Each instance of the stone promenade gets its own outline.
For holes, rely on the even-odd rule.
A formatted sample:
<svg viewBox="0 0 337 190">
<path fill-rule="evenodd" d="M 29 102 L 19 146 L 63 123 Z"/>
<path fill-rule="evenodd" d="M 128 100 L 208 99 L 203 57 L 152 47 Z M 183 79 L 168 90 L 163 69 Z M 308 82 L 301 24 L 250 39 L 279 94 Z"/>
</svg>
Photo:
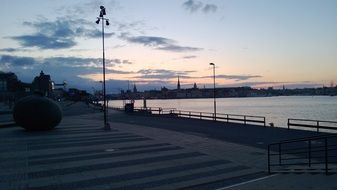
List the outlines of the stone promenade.
<svg viewBox="0 0 337 190">
<path fill-rule="evenodd" d="M 290 132 L 281 131 L 279 137 L 273 128 L 269 131 L 262 127 L 256 127 L 252 129 L 238 125 L 228 126 L 228 134 L 216 134 L 225 132 L 220 129 L 218 123 L 198 121 L 177 120 L 165 118 L 130 116 L 114 111 L 109 111 L 109 119 L 113 130 L 105 132 L 102 128 L 102 113 L 93 112 L 89 114 L 75 115 L 66 115 L 61 123 L 55 130 L 46 132 L 27 132 L 18 127 L 13 127 L 0 129 L 0 189 L 122 189 L 336 189 L 336 175 L 326 176 L 322 174 L 313 175 L 307 174 L 284 174 L 268 175 L 267 171 L 266 151 L 265 147 L 272 139 L 271 135 L 275 133 L 275 138 L 282 138 Z M 312 135 L 310 132 L 294 132 L 294 137 Z M 254 137 L 242 139 L 245 131 Z M 236 130 L 242 131 L 234 137 L 225 138 L 239 132 Z"/>
</svg>

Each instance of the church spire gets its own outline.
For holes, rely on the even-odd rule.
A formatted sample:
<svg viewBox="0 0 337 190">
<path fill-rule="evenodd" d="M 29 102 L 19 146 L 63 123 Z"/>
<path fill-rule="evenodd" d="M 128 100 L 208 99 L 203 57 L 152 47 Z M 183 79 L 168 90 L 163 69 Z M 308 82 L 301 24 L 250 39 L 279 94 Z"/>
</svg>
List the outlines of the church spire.
<svg viewBox="0 0 337 190">
<path fill-rule="evenodd" d="M 136 93 L 138 92 L 136 86 L 136 84 L 134 82 L 133 92 Z"/>
<path fill-rule="evenodd" d="M 177 90 L 180 90 L 180 84 L 179 75 L 178 77 Z"/>
</svg>

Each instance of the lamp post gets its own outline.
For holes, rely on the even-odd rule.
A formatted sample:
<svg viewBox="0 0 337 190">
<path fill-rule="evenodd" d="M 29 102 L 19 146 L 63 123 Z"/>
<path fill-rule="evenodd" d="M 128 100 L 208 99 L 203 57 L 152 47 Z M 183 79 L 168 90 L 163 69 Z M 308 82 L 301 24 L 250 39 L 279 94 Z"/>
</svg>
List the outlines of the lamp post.
<svg viewBox="0 0 337 190">
<path fill-rule="evenodd" d="M 213 91 L 214 105 L 214 120 L 216 120 L 216 95 L 215 80 L 215 64 L 213 63 L 208 64 L 212 66 L 213 66 Z"/>
<path fill-rule="evenodd" d="M 106 94 L 106 88 L 105 71 L 105 58 L 104 41 L 104 20 L 107 27 L 109 24 L 109 19 L 104 18 L 104 15 L 106 15 L 105 7 L 104 6 L 100 6 L 100 13 L 98 18 L 97 16 L 97 19 L 96 24 L 100 24 L 99 23 L 102 19 L 102 35 L 103 53 L 103 102 L 104 120 L 104 129 L 108 130 L 110 129 L 110 125 L 107 122 L 107 113 Z"/>
</svg>

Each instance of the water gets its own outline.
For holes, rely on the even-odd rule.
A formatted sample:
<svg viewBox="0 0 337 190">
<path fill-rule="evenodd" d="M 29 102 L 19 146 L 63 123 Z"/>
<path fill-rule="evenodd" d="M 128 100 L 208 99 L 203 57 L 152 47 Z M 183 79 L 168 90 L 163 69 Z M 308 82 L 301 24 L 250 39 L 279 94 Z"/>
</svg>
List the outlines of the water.
<svg viewBox="0 0 337 190">
<path fill-rule="evenodd" d="M 282 96 L 280 97 L 265 97 L 243 98 L 219 98 L 216 100 L 217 104 L 217 113 L 236 114 L 260 116 L 266 116 L 266 123 L 274 123 L 274 125 L 283 127 L 287 125 L 287 119 L 290 118 L 306 119 L 321 120 L 337 121 L 337 96 Z M 179 110 L 206 112 L 213 112 L 213 99 L 172 99 L 168 100 L 147 100 L 147 106 L 150 107 L 175 108 Z M 119 100 L 112 101 L 109 101 L 109 106 L 123 106 L 123 101 Z M 139 107 L 143 106 L 143 100 L 136 100 L 135 106 Z"/>
</svg>

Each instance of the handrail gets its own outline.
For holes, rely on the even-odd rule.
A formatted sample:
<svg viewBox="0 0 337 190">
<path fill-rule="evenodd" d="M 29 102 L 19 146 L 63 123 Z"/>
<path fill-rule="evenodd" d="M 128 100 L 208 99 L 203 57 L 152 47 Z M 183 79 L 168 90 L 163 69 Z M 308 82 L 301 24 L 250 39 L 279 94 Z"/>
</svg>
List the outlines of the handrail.
<svg viewBox="0 0 337 190">
<path fill-rule="evenodd" d="M 279 142 L 275 143 L 271 143 L 270 145 L 273 145 L 281 143 L 290 143 L 295 142 L 306 141 L 310 139 L 311 140 L 322 139 L 320 138 L 328 137 L 328 139 L 331 135 L 333 137 L 337 135 L 334 134 L 330 134 L 326 135 L 321 135 L 306 137 L 300 138 L 296 138 L 287 140 L 283 140 Z"/>
<path fill-rule="evenodd" d="M 318 122 L 316 121 L 323 122 L 336 123 L 337 125 L 337 121 L 333 121 L 319 120 L 305 119 L 299 119 L 293 118 L 289 118 L 290 120 L 305 121 L 311 121 Z"/>
<path fill-rule="evenodd" d="M 337 121 L 328 121 L 320 120 L 302 119 L 297 119 L 289 118 L 287 124 L 288 130 L 292 126 L 307 128 L 315 128 L 318 133 L 320 130 L 320 129 L 337 130 L 337 127 L 335 127 L 322 125 L 320 125 L 324 123 L 337 124 Z M 306 123 L 296 123 L 296 121 L 297 121 L 308 122 Z"/>
<path fill-rule="evenodd" d="M 203 120 L 209 120 L 211 119 L 215 121 L 226 122 L 228 123 L 232 121 L 237 121 L 245 123 L 243 124 L 252 123 L 259 123 L 264 125 L 262 126 L 266 126 L 266 121 L 265 117 L 261 116 L 244 115 L 234 114 L 217 113 L 217 117 L 214 117 L 214 113 L 206 112 L 189 111 L 183 110 L 178 110 L 174 108 L 149 107 L 143 108 L 145 107 L 136 107 L 135 106 L 134 111 L 147 111 L 148 113 L 162 115 L 167 115 L 171 116 L 180 117 L 197 118 Z M 116 108 L 119 109 L 121 108 Z M 156 112 L 158 113 L 153 113 Z"/>
<path fill-rule="evenodd" d="M 273 143 L 268 145 L 268 172 L 271 173 L 271 167 L 298 166 L 303 166 L 307 165 L 309 168 L 313 165 L 324 165 L 324 170 L 326 175 L 328 175 L 332 163 L 337 163 L 336 157 L 337 147 L 337 135 L 325 135 L 323 136 L 317 136 L 286 140 L 287 141 L 281 141 L 277 143 Z M 316 141 L 321 143 L 312 143 Z M 272 162 L 276 160 L 277 164 Z M 277 157 L 273 159 L 273 157 Z M 273 151 L 273 153 L 270 152 Z"/>
<path fill-rule="evenodd" d="M 172 112 L 179 115 L 177 116 L 182 116 L 197 117 L 201 119 L 204 118 L 212 118 L 217 121 L 226 120 L 226 122 L 233 121 L 243 121 L 245 125 L 247 122 L 258 123 L 263 123 L 265 127 L 265 117 L 261 116 L 242 115 L 234 114 L 229 114 L 217 113 L 217 115 L 215 118 L 213 113 L 206 112 L 202 112 L 188 111 L 177 110 L 177 111 Z M 262 120 L 255 120 L 251 118 L 255 118 L 264 119 Z M 238 117 L 243 117 L 241 118 L 236 118 Z M 221 116 L 225 116 L 226 117 L 221 117 Z"/>
</svg>

